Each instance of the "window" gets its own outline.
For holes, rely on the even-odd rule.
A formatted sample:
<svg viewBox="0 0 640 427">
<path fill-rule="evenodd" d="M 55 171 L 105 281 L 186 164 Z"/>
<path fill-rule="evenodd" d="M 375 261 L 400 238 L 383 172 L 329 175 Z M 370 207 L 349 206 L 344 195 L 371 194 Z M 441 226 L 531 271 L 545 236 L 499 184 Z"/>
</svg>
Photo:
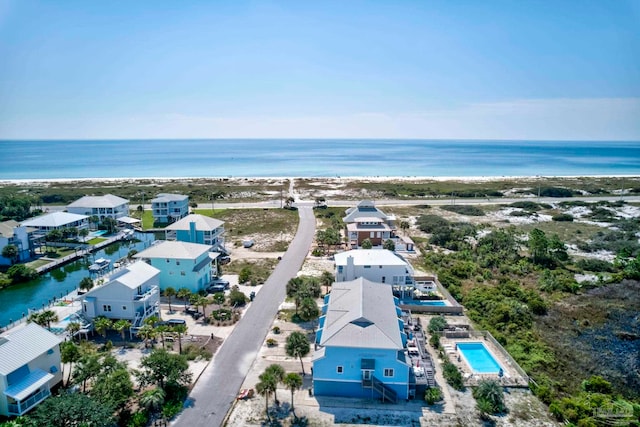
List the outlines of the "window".
<svg viewBox="0 0 640 427">
<path fill-rule="evenodd" d="M 364 267 L 365 269 L 369 269 L 372 267 L 369 265 L 365 265 Z"/>
<path fill-rule="evenodd" d="M 382 283 L 386 283 L 386 277 L 384 276 L 382 276 L 382 280 L 381 281 Z"/>
<path fill-rule="evenodd" d="M 186 275 L 185 271 L 181 271 L 180 275 L 181 273 L 181 276 L 185 276 Z"/>
<path fill-rule="evenodd" d="M 393 377 L 394 375 L 394 369 L 392 368 L 385 368 L 384 371 L 384 377 Z"/>
<path fill-rule="evenodd" d="M 126 311 L 127 310 L 127 306 L 123 305 L 122 308 L 123 311 Z"/>
<path fill-rule="evenodd" d="M 176 260 L 176 265 L 180 265 L 180 261 L 178 260 Z"/>
<path fill-rule="evenodd" d="M 372 231 L 370 233 L 370 238 L 374 238 L 375 237 L 375 233 L 376 232 Z"/>
<path fill-rule="evenodd" d="M 342 374 L 343 372 L 343 366 L 337 366 L 336 372 L 339 374 Z"/>
<path fill-rule="evenodd" d="M 109 305 L 103 305 L 103 311 L 106 312 L 111 312 L 111 306 Z"/>
<path fill-rule="evenodd" d="M 166 259 L 166 262 L 168 263 L 171 261 L 168 259 Z"/>
<path fill-rule="evenodd" d="M 338 266 L 338 273 L 342 273 L 343 271 L 343 266 Z"/>
</svg>

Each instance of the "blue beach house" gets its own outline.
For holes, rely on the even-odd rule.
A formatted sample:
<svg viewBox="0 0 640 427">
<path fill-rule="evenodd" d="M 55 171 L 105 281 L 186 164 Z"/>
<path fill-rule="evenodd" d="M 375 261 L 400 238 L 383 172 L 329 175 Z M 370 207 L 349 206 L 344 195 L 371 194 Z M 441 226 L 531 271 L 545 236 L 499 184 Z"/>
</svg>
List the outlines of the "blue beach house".
<svg viewBox="0 0 640 427">
<path fill-rule="evenodd" d="M 361 278 L 350 281 L 334 283 L 330 294 L 326 295 L 315 343 L 320 347 L 315 352 L 313 358 L 313 390 L 316 395 L 382 399 L 384 401 L 395 402 L 399 399 L 408 399 L 411 363 L 406 358 L 405 348 L 407 341 L 398 301 L 392 294 L 392 288 Z"/>
<path fill-rule="evenodd" d="M 175 240 L 179 241 L 203 244 L 211 246 L 213 251 L 217 251 L 226 252 L 224 245 L 224 222 L 217 219 L 197 214 L 190 214 L 185 217 L 173 223 L 165 228 L 166 236 L 166 240 Z"/>
<path fill-rule="evenodd" d="M 160 241 L 143 251 L 136 254 L 134 258 L 145 259 L 152 266 L 160 271 L 159 282 L 160 289 L 164 290 L 168 287 L 179 289 L 184 287 L 195 293 L 206 288 L 212 280 L 212 259 L 211 246 L 202 244 L 177 241 Z"/>
</svg>

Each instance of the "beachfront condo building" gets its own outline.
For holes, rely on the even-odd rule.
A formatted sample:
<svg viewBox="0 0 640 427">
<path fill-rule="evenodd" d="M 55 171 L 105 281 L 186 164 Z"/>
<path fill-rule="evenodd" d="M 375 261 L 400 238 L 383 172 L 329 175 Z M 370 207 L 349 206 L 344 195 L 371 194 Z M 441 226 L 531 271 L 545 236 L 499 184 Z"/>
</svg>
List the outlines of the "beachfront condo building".
<svg viewBox="0 0 640 427">
<path fill-rule="evenodd" d="M 129 200 L 110 194 L 102 196 L 85 196 L 75 201 L 67 206 L 67 211 L 71 213 L 90 216 L 97 216 L 101 221 L 108 217 L 115 219 L 121 218 L 129 215 Z"/>
<path fill-rule="evenodd" d="M 196 214 L 190 214 L 184 218 L 170 225 L 165 228 L 166 236 L 166 240 L 175 240 L 179 241 L 203 244 L 211 246 L 213 251 L 226 252 L 224 245 L 224 222 L 217 219 L 202 215 Z"/>
<path fill-rule="evenodd" d="M 28 412 L 51 395 L 51 389 L 62 380 L 60 347 L 61 339 L 35 323 L 28 323 L 23 326 L 13 328 L 0 336 L 0 416 L 19 416 Z"/>
<path fill-rule="evenodd" d="M 211 252 L 211 246 L 202 244 L 178 241 L 159 241 L 150 247 L 138 253 L 133 257 L 146 260 L 152 266 L 160 271 L 159 284 L 161 291 L 171 286 L 175 289 L 186 288 L 195 293 L 206 288 L 210 284 L 212 277 L 212 262 L 218 254 Z"/>
<path fill-rule="evenodd" d="M 122 319 L 129 320 L 132 324 L 133 330 L 140 327 L 146 318 L 159 314 L 160 294 L 159 290 L 160 282 L 160 270 L 142 261 L 138 261 L 134 263 L 115 271 L 105 278 L 106 282 L 93 288 L 82 296 L 82 313 L 86 319 L 92 320 L 96 317 L 101 316 L 116 320 Z"/>
<path fill-rule="evenodd" d="M 316 336 L 316 343 L 319 347 L 313 355 L 313 386 L 314 394 L 320 396 L 335 396 L 361 398 L 381 398 L 386 401 L 395 402 L 399 399 L 408 399 L 410 394 L 410 375 L 411 363 L 407 358 L 405 353 L 407 341 L 398 301 L 392 294 L 391 288 L 368 280 L 361 277 L 351 281 L 334 283 L 330 294 L 326 295 L 318 330 Z"/>
<path fill-rule="evenodd" d="M 396 286 L 409 286 L 413 284 L 414 271 L 411 265 L 397 254 L 388 250 L 382 249 L 356 249 L 335 254 L 335 273 L 336 281 L 350 281 L 355 279 L 361 277 L 374 282 Z"/>
<path fill-rule="evenodd" d="M 189 214 L 189 198 L 185 195 L 164 193 L 160 193 L 155 198 L 151 200 L 151 206 L 154 222 L 161 223 L 172 223 L 183 218 Z"/>
</svg>

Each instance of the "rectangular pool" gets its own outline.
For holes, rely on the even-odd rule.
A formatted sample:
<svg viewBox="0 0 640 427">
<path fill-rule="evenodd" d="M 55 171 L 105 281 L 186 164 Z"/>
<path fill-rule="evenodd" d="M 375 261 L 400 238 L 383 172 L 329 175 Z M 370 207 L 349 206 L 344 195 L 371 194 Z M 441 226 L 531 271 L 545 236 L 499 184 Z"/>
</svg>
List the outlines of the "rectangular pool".
<svg viewBox="0 0 640 427">
<path fill-rule="evenodd" d="M 424 306 L 447 306 L 449 305 L 446 301 L 442 300 L 400 300 L 401 304 L 409 305 Z"/>
<path fill-rule="evenodd" d="M 482 342 L 472 342 L 470 343 L 457 343 L 457 347 L 465 360 L 472 370 L 476 373 L 493 373 L 498 374 L 501 369 L 502 368 Z"/>
</svg>

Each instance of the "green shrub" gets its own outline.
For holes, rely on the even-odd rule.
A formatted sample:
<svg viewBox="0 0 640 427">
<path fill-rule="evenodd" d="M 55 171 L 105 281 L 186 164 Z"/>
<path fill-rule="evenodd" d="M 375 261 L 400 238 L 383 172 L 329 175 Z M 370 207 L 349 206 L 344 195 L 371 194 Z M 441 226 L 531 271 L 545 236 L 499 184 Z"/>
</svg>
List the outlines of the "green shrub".
<svg viewBox="0 0 640 427">
<path fill-rule="evenodd" d="M 604 260 L 588 258 L 586 259 L 580 259 L 575 265 L 582 270 L 594 272 L 614 272 L 615 270 L 613 264 Z"/>
<path fill-rule="evenodd" d="M 10 267 L 7 271 L 7 278 L 11 279 L 12 283 L 20 283 L 29 281 L 39 276 L 36 270 L 23 264 L 17 264 Z"/>
<path fill-rule="evenodd" d="M 555 187 L 542 187 L 539 193 L 541 197 L 572 197 L 573 194 L 571 190 L 565 188 Z"/>
<path fill-rule="evenodd" d="M 148 424 L 149 420 L 148 413 L 147 411 L 140 411 L 135 413 L 134 413 L 127 425 L 127 427 L 144 427 Z"/>
<path fill-rule="evenodd" d="M 552 220 L 558 222 L 571 222 L 575 219 L 574 218 L 571 214 L 561 213 L 553 216 L 552 215 Z"/>
<path fill-rule="evenodd" d="M 442 209 L 462 215 L 473 216 L 484 216 L 485 212 L 480 208 L 476 206 L 472 205 L 449 205 L 445 206 L 442 206 Z"/>
<path fill-rule="evenodd" d="M 447 323 L 446 319 L 442 316 L 435 316 L 430 319 L 428 327 L 428 331 L 433 334 L 433 333 L 442 331 L 447 325 Z"/>
<path fill-rule="evenodd" d="M 184 345 L 182 351 L 183 349 L 183 355 L 187 360 L 192 361 L 201 358 L 206 360 L 210 360 L 213 355 L 210 351 L 205 348 L 200 347 L 195 345 L 190 344 L 188 345 Z"/>
<path fill-rule="evenodd" d="M 441 401 L 443 397 L 441 389 L 438 387 L 430 387 L 425 391 L 425 395 L 424 398 L 426 402 L 428 405 L 432 405 L 439 401 Z"/>
<path fill-rule="evenodd" d="M 537 203 L 530 201 L 520 201 L 512 203 L 508 206 L 518 208 L 533 212 L 540 210 L 541 206 Z"/>
<path fill-rule="evenodd" d="M 437 215 L 427 214 L 429 215 L 422 215 L 418 217 L 416 223 L 418 228 L 422 231 L 426 233 L 432 233 L 437 230 L 444 227 L 448 227 L 450 223 L 445 219 Z"/>
<path fill-rule="evenodd" d="M 450 386 L 457 390 L 462 391 L 465 389 L 461 372 L 460 373 L 459 369 L 452 363 L 448 361 L 444 363 L 443 370 L 443 374 L 445 379 Z"/>
</svg>

